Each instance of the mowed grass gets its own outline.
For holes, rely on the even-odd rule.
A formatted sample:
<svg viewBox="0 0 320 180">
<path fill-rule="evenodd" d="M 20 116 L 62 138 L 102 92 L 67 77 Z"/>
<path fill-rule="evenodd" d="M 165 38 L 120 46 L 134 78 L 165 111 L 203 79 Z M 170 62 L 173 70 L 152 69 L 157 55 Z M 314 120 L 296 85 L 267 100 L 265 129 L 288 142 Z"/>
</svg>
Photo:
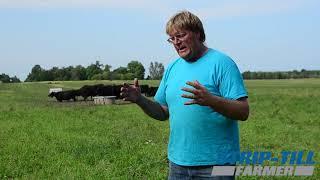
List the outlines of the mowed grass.
<svg viewBox="0 0 320 180">
<path fill-rule="evenodd" d="M 59 103 L 47 97 L 49 87 L 62 87 L 66 89 L 73 89 L 78 88 L 85 84 L 95 84 L 99 83 L 112 84 L 121 84 L 121 81 L 74 81 L 72 82 L 51 82 L 8 84 L 0 84 L 0 178 L 43 179 L 53 178 L 74 179 L 82 178 L 91 179 L 167 179 L 167 145 L 169 132 L 168 121 L 163 122 L 154 120 L 145 115 L 139 107 L 134 104 L 94 105 L 90 102 L 69 102 Z M 241 151 L 271 151 L 276 154 L 284 150 L 293 151 L 315 151 L 314 161 L 320 162 L 319 152 L 320 148 L 319 140 L 320 134 L 320 125 L 319 120 L 320 108 L 320 79 L 303 79 L 299 80 L 251 80 L 245 82 L 249 93 L 250 109 L 250 118 L 245 122 L 240 122 Z M 314 176 L 307 179 L 320 179 L 319 163 L 317 163 Z M 158 85 L 159 81 L 141 81 L 140 84 L 150 84 L 154 86 Z M 243 179 L 256 179 L 254 178 L 240 177 Z"/>
</svg>

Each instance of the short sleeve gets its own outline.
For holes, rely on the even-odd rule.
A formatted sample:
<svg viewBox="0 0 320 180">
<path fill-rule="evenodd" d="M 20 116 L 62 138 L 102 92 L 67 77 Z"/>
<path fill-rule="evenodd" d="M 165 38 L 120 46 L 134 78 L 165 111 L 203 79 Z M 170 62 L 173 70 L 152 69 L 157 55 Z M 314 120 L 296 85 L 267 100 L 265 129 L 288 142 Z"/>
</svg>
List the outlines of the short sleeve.
<svg viewBox="0 0 320 180">
<path fill-rule="evenodd" d="M 222 71 L 220 84 L 219 85 L 219 89 L 220 93 L 223 97 L 227 99 L 231 99 L 235 100 L 244 97 L 248 97 L 246 89 L 244 85 L 243 79 L 241 74 L 236 64 L 230 59 L 228 59 L 228 60 Z"/>
<path fill-rule="evenodd" d="M 164 106 L 168 106 L 166 100 L 166 83 L 167 73 L 168 75 L 167 70 L 166 70 L 164 74 L 164 76 L 163 76 L 157 91 L 154 97 L 155 101 L 159 103 L 159 104 Z"/>
</svg>

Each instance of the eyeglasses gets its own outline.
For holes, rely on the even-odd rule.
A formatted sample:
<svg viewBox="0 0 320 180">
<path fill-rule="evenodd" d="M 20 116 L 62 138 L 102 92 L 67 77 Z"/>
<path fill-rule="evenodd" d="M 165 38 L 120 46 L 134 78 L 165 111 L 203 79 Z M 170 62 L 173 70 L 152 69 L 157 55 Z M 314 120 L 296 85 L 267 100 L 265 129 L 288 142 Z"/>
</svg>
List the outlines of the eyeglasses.
<svg viewBox="0 0 320 180">
<path fill-rule="evenodd" d="M 182 33 L 178 34 L 169 38 L 170 39 L 167 39 L 168 42 L 173 44 L 173 42 L 174 44 L 177 40 L 182 41 L 186 38 L 187 34 L 188 33 Z"/>
</svg>

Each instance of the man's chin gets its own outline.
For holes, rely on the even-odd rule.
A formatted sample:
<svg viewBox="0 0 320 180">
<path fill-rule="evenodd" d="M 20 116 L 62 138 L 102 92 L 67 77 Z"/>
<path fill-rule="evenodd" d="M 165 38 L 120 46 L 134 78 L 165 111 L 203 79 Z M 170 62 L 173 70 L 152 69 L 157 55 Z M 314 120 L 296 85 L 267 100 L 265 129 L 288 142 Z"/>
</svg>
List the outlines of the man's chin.
<svg viewBox="0 0 320 180">
<path fill-rule="evenodd" d="M 189 61 L 190 57 L 190 55 L 186 53 L 178 53 L 178 55 L 182 58 L 187 61 Z"/>
<path fill-rule="evenodd" d="M 196 60 L 197 59 L 193 59 L 190 55 L 180 55 L 179 53 L 179 56 L 183 59 L 188 62 L 195 62 Z"/>
</svg>

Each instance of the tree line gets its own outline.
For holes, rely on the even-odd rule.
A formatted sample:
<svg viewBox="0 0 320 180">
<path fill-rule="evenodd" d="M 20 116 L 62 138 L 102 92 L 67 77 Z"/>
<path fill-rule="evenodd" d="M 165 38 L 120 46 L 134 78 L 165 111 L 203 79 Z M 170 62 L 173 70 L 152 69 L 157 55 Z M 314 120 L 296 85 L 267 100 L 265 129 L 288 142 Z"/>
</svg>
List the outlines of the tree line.
<svg viewBox="0 0 320 180">
<path fill-rule="evenodd" d="M 149 68 L 149 74 L 145 79 L 145 69 L 143 65 L 138 61 L 132 61 L 128 63 L 126 67 L 121 66 L 111 71 L 111 66 L 107 64 L 105 65 L 101 64 L 98 60 L 96 62 L 86 67 L 80 66 L 82 65 L 64 67 L 60 68 L 54 67 L 48 70 L 43 69 L 40 65 L 35 65 L 27 77 L 26 82 L 39 81 L 58 81 L 81 80 L 131 80 L 135 78 L 141 79 L 154 80 L 159 80 L 162 78 L 164 71 L 164 67 L 162 63 L 156 62 L 151 62 Z M 320 70 L 307 70 L 303 69 L 300 71 L 296 70 L 290 71 L 266 72 L 260 71 L 256 72 L 246 71 L 242 73 L 243 79 L 287 79 L 310 78 L 320 78 Z M 21 82 L 20 79 L 15 76 L 11 78 L 9 75 L 2 73 L 0 76 L 0 82 L 7 83 Z"/>
<path fill-rule="evenodd" d="M 320 76 L 320 70 L 308 70 L 302 69 L 301 71 L 295 70 L 291 71 L 287 71 L 269 72 L 264 72 L 260 71 L 258 72 L 254 72 L 246 71 L 242 73 L 243 78 L 246 79 L 289 79 L 308 78 L 319 78 Z"/>
<path fill-rule="evenodd" d="M 138 61 L 132 61 L 128 63 L 126 67 L 121 66 L 111 71 L 111 66 L 107 64 L 105 65 L 101 64 L 98 60 L 95 63 L 88 66 L 89 67 L 84 67 L 80 65 L 73 67 L 73 66 L 58 68 L 59 67 L 54 67 L 48 70 L 43 69 L 40 65 L 35 65 L 32 69 L 25 81 L 57 81 L 80 80 L 131 80 L 135 78 L 142 79 L 159 80 L 162 78 L 164 71 L 164 67 L 162 63 L 156 62 L 151 62 L 149 68 L 149 75 L 145 79 L 145 69 L 143 65 Z M 296 70 L 290 71 L 266 72 L 260 71 L 256 72 L 246 71 L 242 73 L 243 79 L 287 79 L 310 78 L 320 78 L 320 70 L 307 70 L 303 69 L 300 71 Z"/>
<path fill-rule="evenodd" d="M 27 82 L 38 81 L 58 81 L 81 80 L 131 80 L 135 78 L 141 79 L 145 79 L 145 70 L 144 66 L 138 61 L 132 61 L 128 63 L 126 67 L 121 66 L 111 71 L 111 66 L 107 64 L 105 65 L 101 64 L 98 60 L 96 62 L 86 67 L 80 66 L 82 65 L 64 67 L 60 68 L 54 67 L 48 70 L 43 69 L 40 65 L 36 65 L 32 68 L 25 81 Z M 164 67 L 162 63 L 156 62 L 151 62 L 150 64 L 148 77 L 146 79 L 161 79 L 164 71 Z"/>
</svg>

